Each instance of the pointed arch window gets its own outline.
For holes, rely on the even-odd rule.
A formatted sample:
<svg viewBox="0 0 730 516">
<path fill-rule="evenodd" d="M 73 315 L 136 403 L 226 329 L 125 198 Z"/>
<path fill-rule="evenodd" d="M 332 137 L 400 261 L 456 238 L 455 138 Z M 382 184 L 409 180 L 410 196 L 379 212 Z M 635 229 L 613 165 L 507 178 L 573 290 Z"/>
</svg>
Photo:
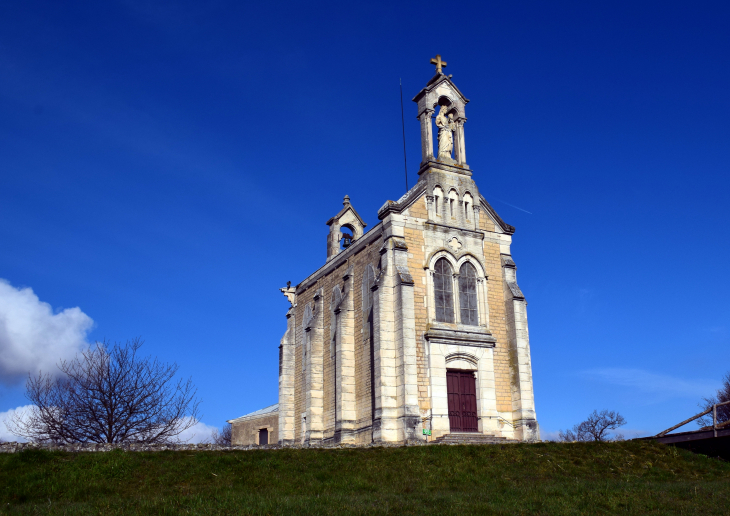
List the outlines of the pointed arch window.
<svg viewBox="0 0 730 516">
<path fill-rule="evenodd" d="M 459 276 L 459 299 L 461 324 L 478 326 L 477 276 L 476 271 L 473 265 L 467 262 L 461 266 Z"/>
<path fill-rule="evenodd" d="M 435 263 L 434 284 L 435 303 L 436 315 L 436 321 L 454 323 L 453 292 L 452 284 L 453 272 L 451 266 L 445 258 L 441 258 Z"/>
</svg>

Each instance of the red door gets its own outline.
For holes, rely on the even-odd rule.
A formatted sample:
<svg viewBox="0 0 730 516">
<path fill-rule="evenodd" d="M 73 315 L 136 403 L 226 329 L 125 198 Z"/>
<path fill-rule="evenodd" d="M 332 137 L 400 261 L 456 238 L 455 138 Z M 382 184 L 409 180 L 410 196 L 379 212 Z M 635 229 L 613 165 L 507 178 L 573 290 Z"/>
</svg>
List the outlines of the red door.
<svg viewBox="0 0 730 516">
<path fill-rule="evenodd" d="M 451 432 L 478 432 L 476 400 L 476 390 L 474 372 L 451 370 L 447 372 L 447 382 L 448 404 L 450 427 Z"/>
</svg>

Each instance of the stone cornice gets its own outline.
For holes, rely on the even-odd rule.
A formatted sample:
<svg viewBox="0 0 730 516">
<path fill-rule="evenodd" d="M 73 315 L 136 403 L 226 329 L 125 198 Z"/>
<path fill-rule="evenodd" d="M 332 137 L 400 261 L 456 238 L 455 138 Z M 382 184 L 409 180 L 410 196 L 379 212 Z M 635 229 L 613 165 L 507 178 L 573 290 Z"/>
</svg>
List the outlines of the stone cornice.
<svg viewBox="0 0 730 516">
<path fill-rule="evenodd" d="M 391 213 L 400 213 L 411 206 L 423 193 L 426 187 L 425 183 L 419 180 L 416 184 L 397 201 L 388 200 L 378 211 L 378 216 L 379 220 L 383 220 Z"/>
<path fill-rule="evenodd" d="M 473 331 L 438 328 L 431 327 L 424 335 L 427 340 L 431 343 L 438 344 L 445 344 L 460 345 L 476 347 L 495 347 L 496 340 L 486 328 L 477 328 Z"/>
<path fill-rule="evenodd" d="M 466 164 L 448 163 L 433 158 L 421 163 L 418 173 L 420 176 L 430 169 L 448 172 L 471 177 L 473 174 L 470 168 Z"/>
</svg>

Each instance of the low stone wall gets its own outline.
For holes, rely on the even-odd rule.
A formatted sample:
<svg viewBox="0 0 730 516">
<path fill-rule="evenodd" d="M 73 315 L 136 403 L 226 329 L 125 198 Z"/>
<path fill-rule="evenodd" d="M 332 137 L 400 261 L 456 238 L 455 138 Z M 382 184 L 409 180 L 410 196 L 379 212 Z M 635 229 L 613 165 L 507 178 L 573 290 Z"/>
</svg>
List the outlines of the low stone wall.
<svg viewBox="0 0 730 516">
<path fill-rule="evenodd" d="M 106 452 L 117 450 L 128 452 L 192 451 L 237 451 L 283 449 L 342 449 L 384 447 L 389 448 L 407 446 L 422 446 L 430 444 L 420 440 L 406 443 L 373 443 L 365 445 L 345 444 L 293 445 L 282 446 L 277 444 L 266 445 L 224 446 L 212 444 L 143 444 L 135 443 L 105 444 L 90 443 L 68 444 L 51 444 L 7 442 L 0 443 L 0 453 L 16 453 L 28 450 L 37 450 L 56 451 L 73 453 Z"/>
</svg>

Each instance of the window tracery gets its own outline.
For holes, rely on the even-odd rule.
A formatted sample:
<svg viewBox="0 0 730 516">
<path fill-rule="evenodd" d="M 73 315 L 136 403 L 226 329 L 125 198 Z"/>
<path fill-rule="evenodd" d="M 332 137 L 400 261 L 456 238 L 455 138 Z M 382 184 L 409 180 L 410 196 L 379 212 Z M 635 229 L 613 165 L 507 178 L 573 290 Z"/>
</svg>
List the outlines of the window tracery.
<svg viewBox="0 0 730 516">
<path fill-rule="evenodd" d="M 466 262 L 460 267 L 459 278 L 459 296 L 460 314 L 461 324 L 478 326 L 478 309 L 477 286 L 477 277 L 475 268 L 471 263 Z"/>
<path fill-rule="evenodd" d="M 436 312 L 436 321 L 442 322 L 453 323 L 454 319 L 453 286 L 452 287 L 453 277 L 453 271 L 448 261 L 444 258 L 440 258 L 435 264 L 434 281 L 435 306 Z"/>
</svg>

